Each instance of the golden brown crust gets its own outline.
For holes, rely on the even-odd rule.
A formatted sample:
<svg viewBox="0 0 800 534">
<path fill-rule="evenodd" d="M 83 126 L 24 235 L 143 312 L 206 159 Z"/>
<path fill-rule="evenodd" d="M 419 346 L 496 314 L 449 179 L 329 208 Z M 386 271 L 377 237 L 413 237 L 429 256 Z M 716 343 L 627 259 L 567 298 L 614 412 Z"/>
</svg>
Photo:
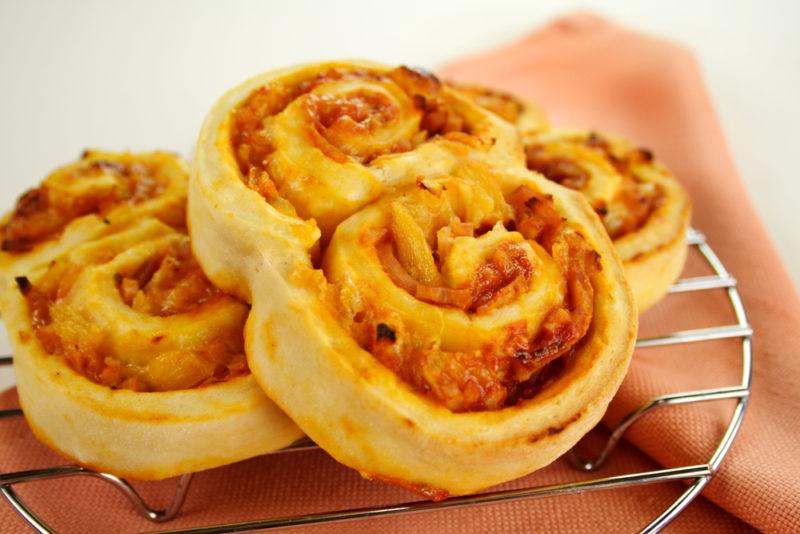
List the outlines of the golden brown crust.
<svg viewBox="0 0 800 534">
<path fill-rule="evenodd" d="M 356 115 L 361 125 L 376 120 L 391 147 L 405 112 L 422 122 L 422 111 L 405 105 L 437 82 L 424 75 L 395 78 L 396 69 L 365 63 L 334 63 L 284 69 L 256 77 L 222 97 L 206 119 L 198 144 L 189 197 L 189 216 L 194 250 L 210 280 L 253 303 L 245 338 L 249 364 L 261 386 L 307 434 L 335 458 L 368 476 L 428 489 L 437 488 L 430 496 L 467 493 L 524 474 L 553 461 L 599 420 L 627 367 L 636 330 L 636 317 L 618 259 L 589 206 L 580 197 L 525 170 L 518 136 L 506 123 L 445 86 L 438 89 L 442 105 L 460 121 L 437 120 L 439 124 L 469 125 L 433 135 L 428 130 L 418 143 L 369 159 L 354 155 L 358 134 L 335 136 L 334 148 L 349 147 L 344 156 L 313 141 L 320 129 L 299 128 L 293 110 L 307 106 L 309 94 L 344 107 L 325 110 L 325 124 Z M 562 367 L 528 398 L 519 395 L 510 405 L 490 391 L 458 386 L 459 394 L 448 396 L 446 382 L 430 376 L 414 385 L 414 351 L 397 353 L 409 373 L 393 372 L 389 353 L 381 355 L 375 344 L 423 339 L 442 344 L 448 325 L 461 325 L 448 342 L 475 349 L 476 337 L 488 337 L 522 317 L 533 322 L 515 342 L 529 343 L 547 329 L 549 313 L 567 303 L 552 321 L 553 330 L 581 322 L 568 316 L 589 296 L 589 327 L 565 336 L 567 349 L 550 354 Z M 261 169 L 277 187 L 256 188 L 242 172 L 237 114 L 257 94 L 292 88 L 336 69 L 348 83 L 327 80 L 255 122 L 269 141 L 269 163 Z M 540 224 L 522 209 L 534 196 L 555 213 L 557 225 Z M 467 261 L 445 265 L 455 249 L 463 259 L 472 241 L 484 243 L 486 255 L 476 249 L 471 268 L 459 270 Z M 353 323 L 379 308 L 383 309 L 363 332 Z M 458 220 L 428 224 L 449 205 Z M 339 99 L 342 94 L 370 104 L 363 108 Z M 470 365 L 487 370 L 489 359 L 478 357 Z M 427 386 L 442 393 L 419 394 Z M 350 187 L 351 178 L 369 187 Z M 536 277 L 524 262 L 537 265 Z M 387 102 L 369 95 L 390 95 Z M 503 222 L 528 228 L 519 231 Z M 388 324 L 399 313 L 403 320 Z"/>
</svg>

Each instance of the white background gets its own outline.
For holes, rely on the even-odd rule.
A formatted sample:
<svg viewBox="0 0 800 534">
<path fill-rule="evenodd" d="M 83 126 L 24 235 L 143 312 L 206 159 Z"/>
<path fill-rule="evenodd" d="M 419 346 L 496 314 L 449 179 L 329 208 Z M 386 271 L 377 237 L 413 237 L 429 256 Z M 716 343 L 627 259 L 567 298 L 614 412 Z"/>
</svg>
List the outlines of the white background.
<svg viewBox="0 0 800 534">
<path fill-rule="evenodd" d="M 363 57 L 390 63 L 406 63 L 434 68 L 447 60 L 517 39 L 556 16 L 579 9 L 589 9 L 625 24 L 681 41 L 696 51 L 742 178 L 796 282 L 800 279 L 800 163 L 800 1 L 620 1 L 594 2 L 489 0 L 465 2 L 405 1 L 383 4 L 376 2 L 289 2 L 131 1 L 54 2 L 2 0 L 0 12 L 0 210 L 8 210 L 21 192 L 39 182 L 52 168 L 76 158 L 85 147 L 140 150 L 164 148 L 189 156 L 201 121 L 215 99 L 227 89 L 260 71 L 297 62 L 346 57 Z M 12 381 L 9 370 L 0 370 L 0 388 Z"/>
</svg>

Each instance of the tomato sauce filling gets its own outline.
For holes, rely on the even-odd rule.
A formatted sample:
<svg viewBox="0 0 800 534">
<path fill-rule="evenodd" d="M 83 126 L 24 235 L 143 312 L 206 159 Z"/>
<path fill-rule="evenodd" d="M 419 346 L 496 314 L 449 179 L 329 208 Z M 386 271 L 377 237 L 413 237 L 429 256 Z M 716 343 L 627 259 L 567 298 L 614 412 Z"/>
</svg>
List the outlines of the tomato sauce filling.
<svg viewBox="0 0 800 534">
<path fill-rule="evenodd" d="M 244 375 L 249 372 L 244 352 L 243 336 L 224 336 L 188 350 L 185 355 L 171 361 L 168 369 L 159 368 L 137 369 L 110 355 L 103 348 L 103 335 L 78 322 L 73 329 L 68 325 L 57 323 L 53 313 L 54 306 L 66 298 L 80 272 L 79 266 L 55 263 L 35 287 L 26 277 L 17 278 L 17 283 L 28 304 L 32 327 L 37 338 L 47 353 L 63 357 L 71 368 L 96 383 L 115 389 L 127 389 L 137 391 L 161 391 L 201 387 Z M 115 275 L 115 282 L 121 298 L 128 306 L 144 314 L 161 317 L 190 313 L 215 300 L 229 298 L 206 278 L 194 257 L 187 241 L 158 257 L 151 258 L 138 267 L 135 272 Z M 153 352 L 157 356 L 159 339 L 153 339 Z"/>
<path fill-rule="evenodd" d="M 48 184 L 49 179 L 39 186 L 26 192 L 19 198 L 9 219 L 0 228 L 0 249 L 10 253 L 25 253 L 38 244 L 56 238 L 72 220 L 90 214 L 104 215 L 117 206 L 124 203 L 135 205 L 157 196 L 164 188 L 163 180 L 156 176 L 152 168 L 142 163 L 122 163 L 111 161 L 95 160 L 82 162 L 67 170 L 57 171 L 59 185 L 66 185 L 66 189 Z M 88 189 L 78 194 L 70 194 L 68 186 L 103 175 L 112 177 L 115 185 Z"/>
<path fill-rule="evenodd" d="M 277 188 L 267 171 L 269 159 L 274 150 L 268 135 L 264 131 L 264 120 L 281 112 L 295 99 L 310 92 L 323 83 L 342 80 L 371 80 L 395 83 L 409 96 L 414 107 L 421 114 L 419 134 L 411 139 L 399 139 L 395 144 L 368 152 L 349 150 L 347 141 L 349 137 L 368 134 L 395 120 L 399 115 L 398 106 L 382 93 L 357 90 L 341 95 L 311 95 L 306 103 L 310 122 L 327 143 L 311 142 L 335 161 L 344 162 L 351 158 L 366 164 L 379 155 L 409 151 L 427 138 L 456 132 L 469 133 L 464 118 L 450 108 L 441 94 L 442 84 L 434 75 L 404 67 L 400 67 L 385 74 L 365 69 L 329 69 L 307 80 L 293 85 L 275 82 L 256 90 L 233 111 L 231 131 L 232 148 L 245 183 L 271 202 L 279 197 Z"/>
<path fill-rule="evenodd" d="M 616 154 L 608 140 L 595 133 L 592 133 L 583 140 L 582 144 L 602 153 L 605 159 L 611 163 L 622 178 L 622 184 L 615 200 L 622 205 L 622 215 L 616 212 L 611 217 L 608 207 L 601 201 L 595 203 L 594 208 L 603 221 L 607 231 L 612 239 L 620 238 L 643 227 L 656 209 L 663 204 L 663 191 L 660 187 L 645 183 L 636 176 L 633 169 L 634 165 L 650 163 L 653 159 L 652 153 L 645 149 L 632 149 L 621 155 Z M 533 142 L 525 147 L 528 168 L 540 173 L 549 179 L 571 189 L 584 190 L 590 178 L 589 172 L 576 161 L 566 157 L 549 155 L 544 146 Z"/>
<path fill-rule="evenodd" d="M 521 233 L 526 240 L 535 241 L 552 257 L 559 270 L 565 286 L 564 299 L 548 312 L 536 332 L 531 335 L 524 317 L 505 326 L 497 341 L 472 351 L 454 352 L 414 342 L 419 334 L 407 330 L 402 320 L 381 308 L 379 302 L 368 306 L 354 318 L 352 329 L 355 339 L 381 362 L 417 391 L 455 412 L 495 410 L 514 405 L 533 396 L 558 375 L 563 366 L 553 364 L 572 354 L 580 345 L 592 322 L 594 301 L 592 275 L 600 269 L 599 256 L 578 233 L 570 230 L 553 205 L 551 198 L 537 193 L 527 186 L 521 186 L 506 199 L 513 209 L 513 217 L 505 225 Z M 449 288 L 434 277 L 422 282 L 423 274 L 403 265 L 402 256 L 391 230 L 375 231 L 370 237 L 379 261 L 393 282 L 419 299 L 434 304 L 463 310 L 469 314 L 481 314 L 510 303 L 529 288 L 532 267 L 522 248 L 510 243 L 501 244 L 476 268 L 471 285 L 465 288 Z M 462 236 L 473 237 L 479 233 L 468 226 L 459 228 Z"/>
</svg>

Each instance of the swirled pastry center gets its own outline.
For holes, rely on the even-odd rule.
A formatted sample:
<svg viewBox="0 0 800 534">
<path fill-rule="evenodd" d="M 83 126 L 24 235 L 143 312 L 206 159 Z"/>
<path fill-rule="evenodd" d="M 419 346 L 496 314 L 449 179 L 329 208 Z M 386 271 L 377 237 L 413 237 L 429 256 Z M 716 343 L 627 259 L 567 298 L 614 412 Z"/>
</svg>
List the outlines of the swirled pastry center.
<svg viewBox="0 0 800 534">
<path fill-rule="evenodd" d="M 442 86 L 435 77 L 402 67 L 388 72 L 379 72 L 366 69 L 328 69 L 311 77 L 275 82 L 254 91 L 232 112 L 230 137 L 232 150 L 245 183 L 282 212 L 315 220 L 327 239 L 337 224 L 360 207 L 378 197 L 383 188 L 379 167 L 381 157 L 405 153 L 438 135 L 472 143 L 467 122 L 441 95 Z"/>
<path fill-rule="evenodd" d="M 235 110 L 231 139 L 239 167 L 245 177 L 251 177 L 251 170 L 265 167 L 274 147 L 264 126 L 268 119 L 283 112 L 292 102 L 305 95 L 304 106 L 315 127 L 337 148 L 344 148 L 344 152 L 360 159 L 368 159 L 376 154 L 351 153 L 346 149 L 352 135 L 367 134 L 374 139 L 380 129 L 391 126 L 397 121 L 410 118 L 413 139 L 395 140 L 396 146 L 385 153 L 408 150 L 431 135 L 464 130 L 464 120 L 437 95 L 441 85 L 435 77 L 402 67 L 387 73 L 380 73 L 362 69 L 339 70 L 331 69 L 294 84 L 280 82 L 258 89 Z M 411 117 L 404 117 L 400 107 L 410 102 L 412 109 Z"/>
<path fill-rule="evenodd" d="M 123 252 L 107 263 L 84 264 L 67 261 L 55 262 L 34 286 L 25 277 L 17 280 L 27 300 L 34 332 L 46 352 L 63 358 L 75 370 L 94 382 L 116 389 L 121 388 L 139 391 L 165 391 L 199 387 L 233 378 L 247 373 L 242 332 L 248 309 L 244 304 L 223 293 L 208 281 L 193 256 L 187 238 L 176 234 L 163 239 L 157 246 L 146 243 L 127 253 Z M 96 260 L 120 251 L 100 248 L 88 256 Z"/>
<path fill-rule="evenodd" d="M 90 214 L 104 215 L 117 206 L 124 203 L 135 205 L 157 196 L 166 185 L 154 168 L 140 162 L 111 161 L 90 159 L 80 161 L 49 176 L 39 187 L 29 190 L 20 197 L 10 217 L 0 228 L 0 235 L 2 239 L 2 250 L 13 253 L 27 252 L 37 244 L 58 236 L 69 222 L 79 217 Z"/>
<path fill-rule="evenodd" d="M 416 390 L 455 412 L 500 409 L 531 397 L 558 367 L 544 368 L 575 349 L 588 330 L 593 314 L 592 274 L 598 267 L 597 254 L 567 225 L 555 209 L 550 198 L 522 185 L 504 197 L 498 189 L 462 176 L 458 178 L 421 179 L 414 188 L 371 207 L 345 221 L 334 236 L 324 261 L 324 271 L 337 289 L 343 320 L 359 344 Z"/>
</svg>

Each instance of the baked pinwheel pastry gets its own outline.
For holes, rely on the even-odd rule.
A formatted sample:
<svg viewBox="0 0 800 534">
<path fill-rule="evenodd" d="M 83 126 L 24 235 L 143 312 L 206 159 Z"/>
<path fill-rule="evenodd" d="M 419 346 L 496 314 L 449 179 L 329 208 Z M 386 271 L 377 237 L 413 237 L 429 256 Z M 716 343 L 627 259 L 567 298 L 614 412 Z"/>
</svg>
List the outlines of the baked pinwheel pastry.
<svg viewBox="0 0 800 534">
<path fill-rule="evenodd" d="M 641 313 L 662 298 L 683 269 L 687 251 L 685 236 L 690 221 L 690 201 L 687 193 L 664 165 L 657 161 L 649 150 L 639 148 L 621 138 L 589 131 L 556 129 L 549 131 L 525 133 L 524 137 L 527 166 L 559 184 L 583 193 L 601 219 L 617 250 Z"/>
<path fill-rule="evenodd" d="M 6 290 L 1 307 L 14 349 L 14 366 L 20 402 L 29 425 L 38 438 L 63 455 L 83 465 L 114 474 L 143 479 L 159 479 L 222 465 L 285 447 L 303 434 L 262 392 L 250 374 L 244 355 L 243 329 L 249 306 L 214 287 L 204 276 L 192 254 L 188 237 L 155 220 L 147 217 L 123 231 L 84 244 L 55 259 L 50 266 L 14 281 L 18 290 Z"/>
<path fill-rule="evenodd" d="M 533 102 L 524 100 L 510 93 L 484 86 L 451 81 L 447 82 L 478 105 L 494 113 L 508 122 L 515 125 L 520 131 L 527 132 L 543 130 L 549 128 L 549 122 L 543 109 Z"/>
<path fill-rule="evenodd" d="M 153 216 L 176 228 L 185 226 L 185 208 L 187 169 L 182 161 L 171 154 L 160 152 L 138 154 L 86 151 L 78 161 L 57 169 L 36 188 L 29 190 L 20 197 L 12 212 L 0 219 L 0 287 L 6 287 L 13 277 L 26 274 L 38 267 L 45 265 L 76 245 L 113 232 L 140 217 Z"/>
<path fill-rule="evenodd" d="M 627 369 L 637 325 L 633 302 L 611 243 L 588 204 L 580 196 L 525 169 L 514 128 L 428 74 L 364 63 L 323 63 L 269 72 L 244 83 L 220 99 L 204 122 L 189 188 L 189 221 L 197 259 L 212 282 L 252 303 L 245 336 L 249 366 L 262 388 L 317 443 L 339 461 L 369 477 L 401 485 L 434 499 L 471 492 L 530 472 L 560 456 L 599 420 Z"/>
<path fill-rule="evenodd" d="M 158 479 L 209 468 L 261 454 L 288 445 L 303 434 L 263 393 L 249 372 L 244 353 L 243 330 L 249 307 L 209 283 L 193 256 L 187 234 L 170 227 L 185 228 L 186 178 L 185 165 L 173 156 L 161 153 L 140 155 L 92 153 L 49 176 L 40 187 L 25 194 L 2 226 L 5 287 L 0 292 L 0 308 L 11 340 L 18 393 L 27 422 L 39 439 L 61 454 L 85 466 L 118 475 L 144 479 Z"/>
</svg>

